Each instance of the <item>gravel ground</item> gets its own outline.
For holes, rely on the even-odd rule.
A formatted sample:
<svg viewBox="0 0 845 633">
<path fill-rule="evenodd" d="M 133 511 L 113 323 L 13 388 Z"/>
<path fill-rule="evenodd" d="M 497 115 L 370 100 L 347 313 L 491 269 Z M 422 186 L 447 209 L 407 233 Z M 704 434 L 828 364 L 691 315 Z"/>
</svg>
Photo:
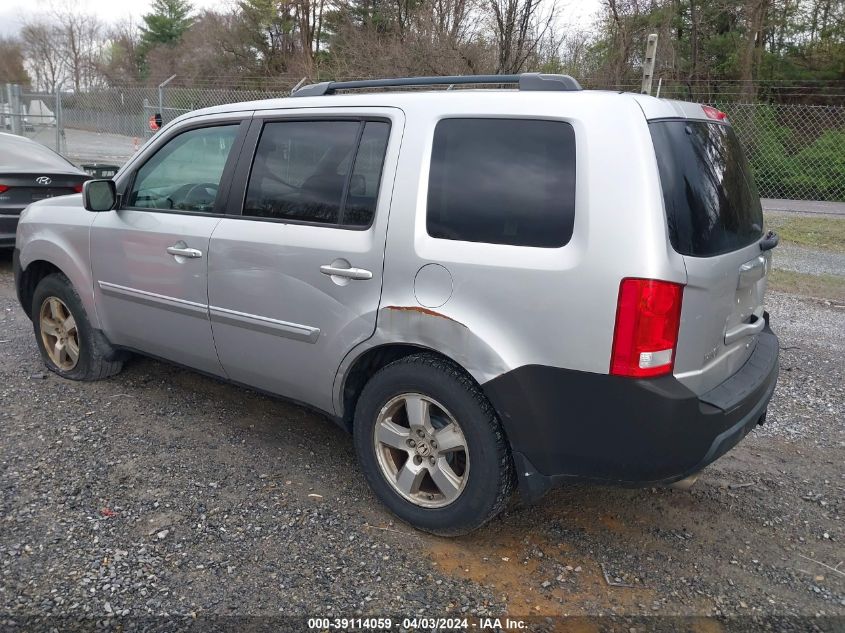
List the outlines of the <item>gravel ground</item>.
<svg viewBox="0 0 845 633">
<path fill-rule="evenodd" d="M 773 292 L 768 303 L 782 343 L 781 378 L 766 424 L 706 471 L 692 490 L 603 488 L 577 484 L 552 492 L 534 507 L 515 507 L 473 536 L 450 540 L 423 535 L 392 519 L 369 491 L 356 467 L 350 438 L 319 414 L 159 362 L 137 357 L 118 376 L 100 383 L 69 383 L 44 370 L 32 338 L 31 325 L 16 303 L 8 256 L 0 255 L 0 547 L 0 625 L 29 615 L 113 620 L 119 616 L 299 615 L 308 616 L 492 614 L 502 616 L 608 615 L 648 616 L 646 630 L 772 630 L 771 616 L 791 617 L 774 625 L 775 630 L 841 630 L 845 622 L 845 472 L 845 312 L 814 301 Z M 677 625 L 657 616 L 723 616 Z"/>
<path fill-rule="evenodd" d="M 781 242 L 773 253 L 773 266 L 780 269 L 814 275 L 825 274 L 845 277 L 845 254 L 810 248 L 787 242 Z"/>
</svg>

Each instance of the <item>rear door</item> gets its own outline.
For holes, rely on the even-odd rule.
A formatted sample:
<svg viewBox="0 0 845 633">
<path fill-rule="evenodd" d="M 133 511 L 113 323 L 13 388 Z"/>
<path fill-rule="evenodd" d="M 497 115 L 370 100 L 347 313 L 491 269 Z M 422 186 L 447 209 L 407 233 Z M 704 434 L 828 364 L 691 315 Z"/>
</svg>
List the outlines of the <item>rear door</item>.
<svg viewBox="0 0 845 633">
<path fill-rule="evenodd" d="M 323 111 L 303 119 L 302 113 L 257 113 L 250 131 L 255 149 L 244 148 L 238 170 L 242 182 L 240 192 L 233 186 L 227 217 L 215 228 L 210 245 L 208 297 L 214 338 L 221 362 L 229 378 L 331 411 L 333 379 L 344 355 L 355 345 L 373 334 L 381 291 L 385 239 L 394 176 L 404 119 L 399 109 L 370 109 L 359 113 Z"/>
<path fill-rule="evenodd" d="M 682 321 L 675 361 L 675 376 L 698 394 L 716 386 L 737 371 L 749 357 L 756 344 L 756 336 L 763 328 L 763 303 L 772 252 L 762 252 L 759 245 L 763 234 L 763 217 L 759 197 L 744 153 L 730 125 L 724 122 L 689 119 L 651 121 L 650 128 L 658 163 L 670 238 L 673 248 L 684 257 L 688 278 L 683 300 Z"/>
</svg>

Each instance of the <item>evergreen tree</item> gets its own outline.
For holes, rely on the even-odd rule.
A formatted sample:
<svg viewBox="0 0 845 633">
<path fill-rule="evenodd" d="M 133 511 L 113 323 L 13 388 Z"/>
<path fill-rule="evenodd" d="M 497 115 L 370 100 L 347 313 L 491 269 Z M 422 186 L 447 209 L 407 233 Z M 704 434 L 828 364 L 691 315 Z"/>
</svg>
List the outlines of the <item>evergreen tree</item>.
<svg viewBox="0 0 845 633">
<path fill-rule="evenodd" d="M 141 51 L 145 53 L 159 45 L 167 45 L 172 46 L 178 43 L 185 32 L 190 28 L 193 23 L 192 11 L 193 7 L 188 0 L 155 0 L 152 6 L 152 12 L 143 16 L 143 24 L 140 28 L 141 34 Z"/>
</svg>

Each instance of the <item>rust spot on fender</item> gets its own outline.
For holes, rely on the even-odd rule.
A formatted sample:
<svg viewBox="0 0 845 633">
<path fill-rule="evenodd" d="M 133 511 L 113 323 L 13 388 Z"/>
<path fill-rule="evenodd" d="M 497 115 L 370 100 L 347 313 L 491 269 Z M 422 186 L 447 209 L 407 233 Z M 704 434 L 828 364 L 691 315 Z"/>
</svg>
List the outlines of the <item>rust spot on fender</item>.
<svg viewBox="0 0 845 633">
<path fill-rule="evenodd" d="M 418 306 L 386 306 L 384 310 L 390 310 L 408 312 L 415 312 L 434 317 L 442 318 L 455 323 L 462 327 L 467 328 L 464 324 L 448 316 L 430 309 Z"/>
</svg>

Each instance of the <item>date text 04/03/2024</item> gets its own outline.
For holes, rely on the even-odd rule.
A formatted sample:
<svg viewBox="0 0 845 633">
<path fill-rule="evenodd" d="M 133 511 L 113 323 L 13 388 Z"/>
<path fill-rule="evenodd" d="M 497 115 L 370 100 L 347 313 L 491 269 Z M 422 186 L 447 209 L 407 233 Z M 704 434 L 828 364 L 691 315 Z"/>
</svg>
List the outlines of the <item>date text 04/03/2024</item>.
<svg viewBox="0 0 845 633">
<path fill-rule="evenodd" d="M 390 631 L 394 625 L 400 625 L 403 630 L 523 630 L 527 627 L 524 620 L 507 618 L 483 617 L 472 619 L 461 617 L 457 618 L 409 617 L 400 619 L 372 617 L 363 617 L 349 618 L 337 617 L 331 618 L 321 617 L 307 619 L 308 629 L 325 630 L 343 630 Z"/>
</svg>

